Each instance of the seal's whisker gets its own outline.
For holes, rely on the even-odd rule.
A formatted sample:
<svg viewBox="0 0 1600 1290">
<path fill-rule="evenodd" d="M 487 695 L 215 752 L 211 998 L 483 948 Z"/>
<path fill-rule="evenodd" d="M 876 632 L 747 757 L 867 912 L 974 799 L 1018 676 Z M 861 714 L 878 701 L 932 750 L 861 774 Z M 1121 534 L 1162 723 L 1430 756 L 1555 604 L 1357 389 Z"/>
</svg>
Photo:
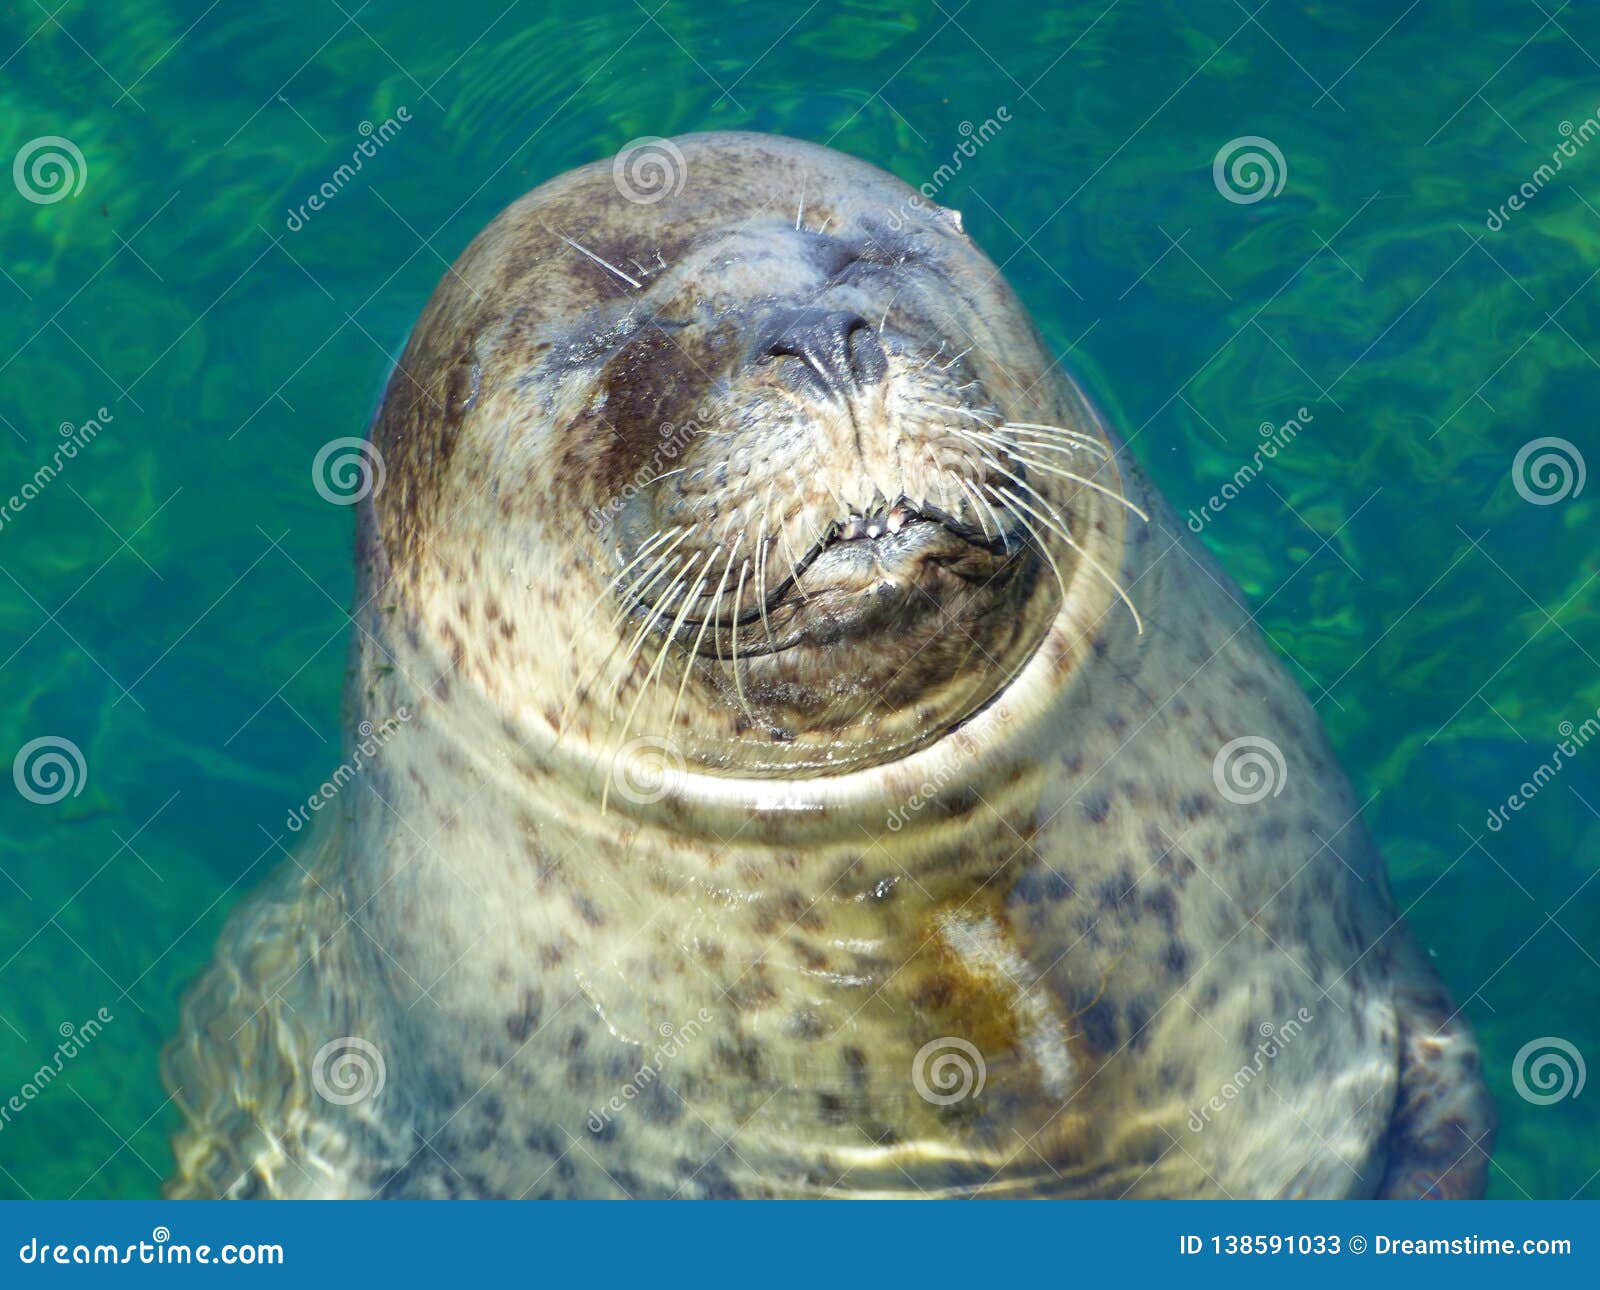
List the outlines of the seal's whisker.
<svg viewBox="0 0 1600 1290">
<path fill-rule="evenodd" d="M 1149 515 L 1119 491 L 1076 473 L 1030 457 L 1024 454 L 1013 452 L 1012 455 L 1028 466 L 1063 478 L 1107 496 L 1125 508 L 1144 522 L 1149 523 Z"/>
<path fill-rule="evenodd" d="M 706 632 L 716 618 L 724 590 L 732 568 L 732 557 L 731 552 L 725 562 L 722 576 L 718 583 L 709 612 L 704 615 L 682 670 L 682 675 L 668 719 L 668 726 L 674 724 L 690 677 L 693 671 L 693 666 Z M 712 556 L 723 554 L 725 548 L 719 544 Z M 695 594 L 698 599 L 698 586 Z"/>
<path fill-rule="evenodd" d="M 1009 554 L 1009 538 L 1005 527 L 1001 522 L 991 503 L 983 497 L 982 493 L 968 481 L 958 477 L 957 482 L 981 509 L 978 511 L 980 526 L 986 538 L 988 537 L 988 530 L 981 513 L 986 510 L 996 529 L 996 536 L 1002 543 L 1003 549 Z"/>
<path fill-rule="evenodd" d="M 989 541 L 988 523 L 979 507 L 980 497 L 969 482 L 958 475 L 956 479 L 956 484 L 968 498 L 972 499 L 974 503 L 974 515 L 984 538 Z M 996 535 L 1003 539 L 1003 532 Z"/>
<path fill-rule="evenodd" d="M 1004 488 L 998 486 L 995 491 L 1012 503 L 1011 512 L 1032 538 L 1036 546 L 1050 566 L 1058 584 L 1063 603 L 1067 600 L 1066 582 L 1048 541 L 1043 537 L 1018 507 L 1024 510 L 1032 510 Z"/>
<path fill-rule="evenodd" d="M 1149 521 L 1149 515 L 1118 491 L 1076 473 L 1028 456 L 1002 438 L 978 434 L 968 431 L 956 431 L 957 434 L 968 435 L 975 441 L 979 440 L 992 444 L 1010 456 L 1030 467 L 1061 477 L 1102 494 L 1117 502 L 1145 522 Z M 980 449 L 979 454 L 989 465 L 1000 468 L 999 464 Z"/>
<path fill-rule="evenodd" d="M 622 621 L 644 597 L 654 583 L 676 564 L 684 556 L 671 550 L 663 550 L 651 567 L 623 592 L 618 593 L 616 606 L 612 612 L 610 621 L 613 626 Z"/>
<path fill-rule="evenodd" d="M 1142 635 L 1142 620 L 1130 597 L 1119 581 L 1091 556 L 1084 549 L 1073 537 L 1061 518 L 1056 514 L 1056 523 L 1049 525 L 1081 559 L 1104 578 L 1128 609 L 1133 618 L 1137 632 Z M 1048 509 L 1054 511 L 1048 502 L 1031 485 L 1013 476 L 1019 486 L 1031 494 Z M 1045 523 L 1051 523 L 1018 498 L 1017 502 Z"/>
<path fill-rule="evenodd" d="M 698 599 L 707 579 L 712 563 L 722 548 L 718 547 L 707 553 L 706 557 L 699 567 L 692 589 L 686 590 L 670 628 L 665 634 L 662 647 L 657 653 L 640 693 L 636 698 L 634 707 L 635 711 L 647 691 L 658 682 L 666 656 L 675 643 L 692 606 Z M 625 742 L 628 732 L 625 726 L 622 737 Z"/>
<path fill-rule="evenodd" d="M 705 582 L 705 578 L 718 549 L 709 553 L 701 565 L 698 580 L 691 590 L 686 591 L 670 629 L 666 632 L 660 648 L 657 652 L 627 714 L 618 743 L 618 756 L 626 745 L 636 716 L 646 696 L 652 692 L 659 681 L 666 656 L 672 648 L 689 610 Z M 605 788 L 602 793 L 601 810 L 606 810 L 612 774 L 608 774 Z M 616 764 L 614 755 L 612 765 Z"/>
<path fill-rule="evenodd" d="M 1053 453 L 1064 457 L 1095 456 L 1103 460 L 1111 460 L 1111 453 L 1101 445 L 1089 442 L 1073 440 L 1063 440 L 1058 436 L 1049 436 L 1033 431 L 1018 431 L 1012 427 L 990 427 L 990 433 L 1001 434 L 1009 440 L 1041 451 Z"/>
<path fill-rule="evenodd" d="M 926 461 L 930 489 L 937 484 L 940 495 L 940 505 L 946 514 L 955 514 L 950 505 L 950 499 L 944 484 L 944 476 L 934 455 L 934 444 L 924 441 L 920 446 L 922 459 Z M 924 495 L 931 501 L 931 491 Z"/>
<path fill-rule="evenodd" d="M 632 558 L 607 582 L 600 595 L 589 608 L 591 613 L 611 594 L 616 591 L 623 579 L 659 544 L 671 536 L 673 529 L 661 529 L 641 544 Z M 687 535 L 688 529 L 680 530 L 682 535 Z"/>
<path fill-rule="evenodd" d="M 794 550 L 789 537 L 788 526 L 780 523 L 777 531 L 789 563 L 791 579 L 796 591 L 804 602 L 809 603 L 811 595 L 806 589 L 801 576 L 801 563 Z"/>
<path fill-rule="evenodd" d="M 613 595 L 618 603 L 613 609 L 613 621 L 625 613 L 659 572 L 670 562 L 676 549 L 692 530 L 686 528 L 681 530 L 678 537 L 653 553 L 654 557 L 642 572 L 636 573 L 633 578 L 626 586 L 620 585 L 619 579 L 614 579 L 606 589 L 606 593 Z M 593 608 L 598 609 L 601 602 L 597 601 Z"/>
<path fill-rule="evenodd" d="M 1014 443 L 1034 451 L 1049 453 L 1065 458 L 1074 459 L 1089 456 L 1101 461 L 1111 461 L 1111 455 L 1098 445 L 1074 442 L 1063 442 L 1026 432 L 1020 433 L 1008 428 L 994 428 L 989 432 L 1002 435 L 1005 442 Z"/>
<path fill-rule="evenodd" d="M 753 719 L 744 691 L 742 679 L 739 669 L 738 648 L 738 633 L 742 607 L 742 595 L 750 564 L 749 558 L 745 558 L 740 560 L 740 574 L 735 594 L 731 630 L 731 665 L 736 693 L 739 703 L 747 718 Z"/>
<path fill-rule="evenodd" d="M 647 588 L 670 567 L 671 549 L 684 539 L 692 530 L 684 528 L 667 548 L 657 553 L 657 560 L 620 596 L 621 608 L 613 612 L 609 625 L 614 629 Z M 575 704 L 588 686 L 592 685 L 622 645 L 624 634 L 617 634 L 612 646 L 593 668 L 580 677 L 558 715 L 556 734 L 558 742 L 564 733 Z M 593 614 L 620 578 L 644 556 L 645 552 L 642 547 L 640 552 L 611 582 L 600 598 L 591 607 L 586 617 Z M 650 541 L 670 534 L 673 530 L 661 530 Z"/>
<path fill-rule="evenodd" d="M 930 400 L 923 400 L 927 406 L 935 410 L 949 412 L 969 417 L 990 429 L 1004 423 L 1004 418 L 998 412 L 991 409 L 985 409 L 986 416 L 972 409 L 959 406 L 936 403 Z"/>
<path fill-rule="evenodd" d="M 694 563 L 691 555 L 669 585 L 666 592 L 656 597 L 643 621 L 630 642 L 621 668 L 621 679 L 625 681 L 631 671 L 634 661 L 645 638 L 667 612 L 680 594 L 686 589 L 688 572 Z"/>
<path fill-rule="evenodd" d="M 672 477 L 685 471 L 688 467 L 680 467 L 670 471 L 666 472 L 646 481 L 638 487 L 641 490 L 661 481 Z"/>
<path fill-rule="evenodd" d="M 565 235 L 558 233 L 557 235 L 561 240 L 633 287 L 637 290 L 643 290 L 643 283 L 624 272 L 601 257 Z"/>
<path fill-rule="evenodd" d="M 756 594 L 761 617 L 769 648 L 776 651 L 776 643 L 772 633 L 767 604 L 768 595 L 767 582 L 767 550 L 765 538 L 767 523 L 767 516 L 764 512 L 759 523 L 755 553 L 757 581 Z"/>
<path fill-rule="evenodd" d="M 1010 430 L 1028 430 L 1045 433 L 1051 436 L 1067 438 L 1106 452 L 1105 445 L 1098 439 L 1088 433 L 1066 427 L 1036 423 L 1006 421 L 996 428 Z"/>
<path fill-rule="evenodd" d="M 941 341 L 937 349 L 922 362 L 911 374 L 916 375 L 923 371 L 935 361 L 936 361 L 943 351 L 945 342 Z"/>
</svg>

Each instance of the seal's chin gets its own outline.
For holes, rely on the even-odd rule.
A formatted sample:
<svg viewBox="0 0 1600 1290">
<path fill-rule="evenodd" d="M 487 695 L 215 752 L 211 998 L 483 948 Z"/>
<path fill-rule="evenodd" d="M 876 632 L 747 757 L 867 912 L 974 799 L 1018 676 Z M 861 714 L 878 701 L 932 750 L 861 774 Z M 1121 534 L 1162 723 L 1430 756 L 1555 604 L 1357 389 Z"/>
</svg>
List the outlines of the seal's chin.
<svg viewBox="0 0 1600 1290">
<path fill-rule="evenodd" d="M 836 522 L 763 602 L 736 620 L 730 615 L 711 621 L 709 633 L 701 630 L 705 623 L 686 620 L 677 635 L 700 655 L 732 663 L 802 649 L 823 650 L 853 642 L 889 646 L 931 618 L 945 618 L 945 626 L 958 631 L 962 622 L 981 613 L 984 603 L 1004 601 L 1011 584 L 1028 569 L 1034 559 L 1024 534 L 984 530 L 927 504 L 919 506 L 903 498 L 890 507 Z M 744 636 L 743 646 L 735 637 L 735 625 Z"/>
</svg>

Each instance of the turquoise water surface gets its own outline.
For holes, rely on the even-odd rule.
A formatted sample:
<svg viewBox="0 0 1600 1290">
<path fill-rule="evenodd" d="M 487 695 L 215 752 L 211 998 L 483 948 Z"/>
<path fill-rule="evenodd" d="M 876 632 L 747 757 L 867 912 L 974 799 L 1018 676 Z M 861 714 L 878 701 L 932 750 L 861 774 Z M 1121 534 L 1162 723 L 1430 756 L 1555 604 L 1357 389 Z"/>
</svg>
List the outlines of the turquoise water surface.
<svg viewBox="0 0 1600 1290">
<path fill-rule="evenodd" d="M 1600 749 L 1581 746 L 1600 702 L 1600 482 L 1581 479 L 1600 459 L 1600 24 L 1592 6 L 1516 0 L 1403 3 L 846 3 L 285 0 L 269 7 L 193 0 L 17 1 L 0 21 L 0 224 L 0 755 L 50 756 L 72 791 L 0 784 L 0 1197 L 151 1196 L 167 1171 L 173 1120 L 155 1058 L 226 914 L 284 853 L 286 818 L 337 761 L 353 514 L 312 487 L 311 461 L 329 439 L 362 433 L 389 365 L 444 267 L 500 207 L 542 180 L 643 137 L 719 127 L 773 131 L 831 144 L 932 188 L 1008 275 L 1057 350 L 1236 579 L 1324 718 L 1388 860 L 1401 906 L 1479 1032 L 1503 1124 L 1491 1195 L 1600 1198 L 1600 1089 L 1577 1092 L 1577 1072 L 1600 1060 Z M 1230 481 L 1289 417 L 1304 428 L 1240 488 Z M 360 171 L 323 189 L 366 143 Z"/>
</svg>

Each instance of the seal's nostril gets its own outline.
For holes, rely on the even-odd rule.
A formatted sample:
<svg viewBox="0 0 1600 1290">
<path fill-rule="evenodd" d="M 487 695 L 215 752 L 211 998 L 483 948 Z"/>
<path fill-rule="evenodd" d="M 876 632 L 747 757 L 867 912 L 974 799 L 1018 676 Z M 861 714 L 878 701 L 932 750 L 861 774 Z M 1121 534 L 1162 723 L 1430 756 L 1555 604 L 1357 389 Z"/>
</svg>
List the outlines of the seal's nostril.
<svg viewBox="0 0 1600 1290">
<path fill-rule="evenodd" d="M 802 308 L 779 319 L 775 335 L 762 351 L 764 357 L 792 356 L 801 359 L 813 378 L 829 393 L 844 393 L 880 382 L 887 376 L 887 361 L 874 331 L 865 319 L 852 312 Z"/>
</svg>

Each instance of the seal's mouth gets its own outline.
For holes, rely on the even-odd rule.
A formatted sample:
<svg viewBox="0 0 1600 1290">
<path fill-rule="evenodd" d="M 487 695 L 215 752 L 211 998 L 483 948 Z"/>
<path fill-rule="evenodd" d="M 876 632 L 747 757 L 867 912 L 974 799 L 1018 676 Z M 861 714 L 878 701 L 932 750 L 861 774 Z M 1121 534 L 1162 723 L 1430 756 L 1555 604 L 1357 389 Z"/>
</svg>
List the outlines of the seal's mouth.
<svg viewBox="0 0 1600 1290">
<path fill-rule="evenodd" d="M 1037 553 L 1027 531 L 976 525 L 929 502 L 900 497 L 895 503 L 833 521 L 802 556 L 784 565 L 783 575 L 762 587 L 766 594 L 734 601 L 708 595 L 679 618 L 658 617 L 656 632 L 675 638 L 702 657 L 733 661 L 780 653 L 803 646 L 828 646 L 852 638 L 887 638 L 906 634 L 959 599 L 969 612 L 974 599 L 1000 601 L 1016 577 L 1034 564 Z"/>
</svg>

